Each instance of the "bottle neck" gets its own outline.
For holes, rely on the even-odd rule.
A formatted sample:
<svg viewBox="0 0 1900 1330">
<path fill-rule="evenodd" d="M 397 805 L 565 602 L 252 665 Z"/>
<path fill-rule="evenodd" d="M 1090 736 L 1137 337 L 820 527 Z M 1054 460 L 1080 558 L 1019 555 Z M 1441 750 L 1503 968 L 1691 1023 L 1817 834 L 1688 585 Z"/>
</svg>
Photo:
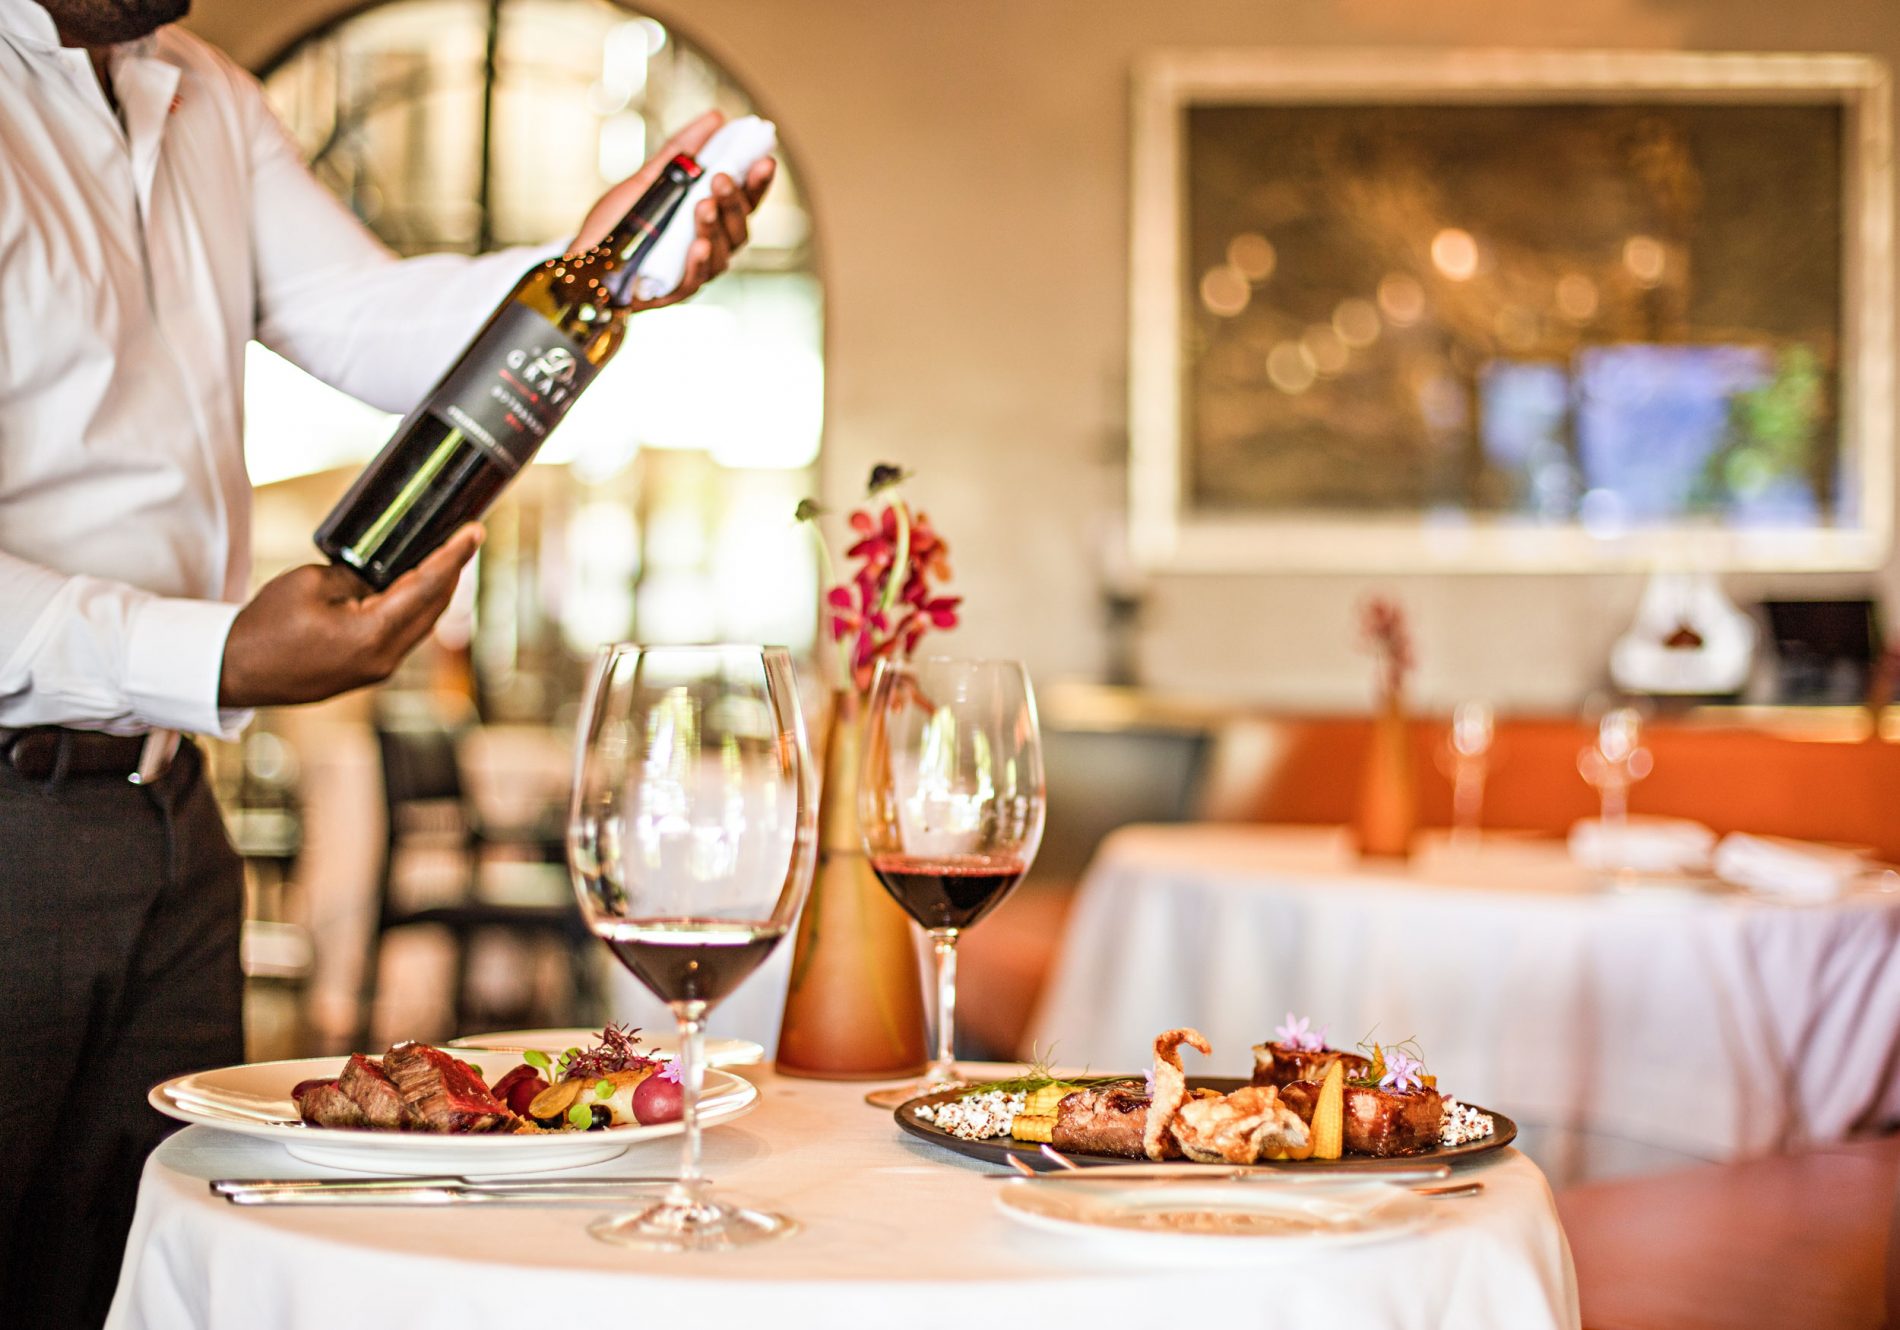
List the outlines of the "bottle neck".
<svg viewBox="0 0 1900 1330">
<path fill-rule="evenodd" d="M 605 280 L 615 304 L 626 304 L 631 298 L 632 282 L 639 264 L 655 245 L 703 171 L 691 157 L 681 153 L 668 162 L 656 180 L 599 245 L 597 252 L 610 261 L 614 270 Z"/>
</svg>

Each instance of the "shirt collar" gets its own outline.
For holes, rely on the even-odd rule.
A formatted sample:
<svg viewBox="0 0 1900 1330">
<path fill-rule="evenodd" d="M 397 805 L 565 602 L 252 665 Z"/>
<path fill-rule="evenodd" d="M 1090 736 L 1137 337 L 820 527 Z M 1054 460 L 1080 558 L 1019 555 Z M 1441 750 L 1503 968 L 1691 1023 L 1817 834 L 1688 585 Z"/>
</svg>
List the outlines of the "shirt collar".
<svg viewBox="0 0 1900 1330">
<path fill-rule="evenodd" d="M 10 37 L 31 48 L 53 51 L 62 49 L 57 29 L 49 12 L 35 0 L 0 0 L 0 36 Z M 155 46 L 155 36 L 148 36 L 115 48 L 130 55 L 143 56 L 152 54 Z"/>
<path fill-rule="evenodd" d="M 0 0 L 0 33 L 22 40 L 25 45 L 56 49 L 60 44 L 58 33 L 50 14 L 34 0 Z"/>
</svg>

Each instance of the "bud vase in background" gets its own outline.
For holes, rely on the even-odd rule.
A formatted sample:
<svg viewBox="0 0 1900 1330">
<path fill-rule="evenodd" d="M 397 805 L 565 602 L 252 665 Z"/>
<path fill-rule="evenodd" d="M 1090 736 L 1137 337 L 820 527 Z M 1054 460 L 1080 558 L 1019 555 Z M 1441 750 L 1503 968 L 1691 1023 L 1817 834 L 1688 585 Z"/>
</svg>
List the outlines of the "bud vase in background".
<svg viewBox="0 0 1900 1330">
<path fill-rule="evenodd" d="M 1355 839 L 1359 854 L 1370 857 L 1403 858 L 1410 856 L 1417 819 L 1416 796 L 1409 725 L 1401 694 L 1394 693 L 1384 697 L 1374 718 L 1356 812 Z"/>
<path fill-rule="evenodd" d="M 819 812 L 820 862 L 798 929 L 775 1065 L 782 1074 L 832 1079 L 897 1079 L 921 1074 L 927 1061 L 921 970 L 910 920 L 872 873 L 860 833 L 857 798 L 863 702 L 879 659 L 908 658 L 927 631 L 955 627 L 958 601 L 932 587 L 950 578 L 947 549 L 922 512 L 913 513 L 901 497 L 879 498 L 906 479 L 896 466 L 874 467 L 868 488 L 871 505 L 850 513 L 849 577 L 838 581 L 821 538 L 825 635 L 838 649 L 841 677 L 827 727 Z M 815 524 L 821 510 L 808 500 L 797 515 Z"/>
<path fill-rule="evenodd" d="M 775 1065 L 779 1073 L 831 1079 L 886 1079 L 920 1074 L 927 1060 L 921 974 L 909 919 L 873 875 L 859 833 L 857 792 L 863 704 L 853 688 L 834 692 L 825 738 L 819 806 L 819 856 L 813 886 L 796 931 L 794 956 Z"/>
<path fill-rule="evenodd" d="M 1416 792 L 1409 723 L 1404 704 L 1404 679 L 1412 664 L 1410 641 L 1402 611 L 1395 602 L 1375 598 L 1366 605 L 1363 617 L 1363 644 L 1378 660 L 1379 695 L 1363 772 L 1354 828 L 1356 847 L 1363 856 L 1404 858 L 1410 855 L 1417 822 Z"/>
</svg>

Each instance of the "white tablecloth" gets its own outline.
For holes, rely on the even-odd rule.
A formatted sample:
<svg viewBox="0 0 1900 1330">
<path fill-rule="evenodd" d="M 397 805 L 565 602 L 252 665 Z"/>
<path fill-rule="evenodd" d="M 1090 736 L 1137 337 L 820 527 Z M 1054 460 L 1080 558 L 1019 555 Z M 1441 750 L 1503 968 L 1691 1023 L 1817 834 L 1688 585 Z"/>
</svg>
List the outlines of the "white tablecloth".
<svg viewBox="0 0 1900 1330">
<path fill-rule="evenodd" d="M 195 1126 L 170 1139 L 148 1163 L 110 1330 L 449 1330 L 537 1321 L 553 1314 L 582 1325 L 658 1324 L 784 1330 L 902 1325 L 907 1330 L 967 1330 L 972 1323 L 1121 1324 L 1136 1319 L 1258 1327 L 1344 1325 L 1412 1330 L 1538 1330 L 1579 1325 L 1574 1273 L 1544 1176 L 1514 1150 L 1460 1174 L 1485 1183 L 1480 1197 L 1435 1201 L 1425 1230 L 1305 1259 L 1282 1280 L 1268 1277 L 1261 1245 L 1230 1265 L 1137 1264 L 1087 1242 L 1020 1226 L 997 1210 L 995 1168 L 901 1136 L 888 1114 L 862 1104 L 862 1086 L 788 1080 L 747 1068 L 764 1090 L 759 1109 L 706 1135 L 707 1170 L 722 1187 L 795 1216 L 804 1230 L 790 1239 L 735 1253 L 672 1256 L 629 1251 L 588 1238 L 589 1208 L 239 1209 L 207 1193 L 212 1177 L 308 1176 L 316 1172 L 271 1144 Z M 661 1139 L 589 1172 L 650 1173 L 672 1167 L 677 1143 Z"/>
<path fill-rule="evenodd" d="M 1646 887 L 1604 891 L 1553 843 L 1507 839 L 1465 854 L 1439 844 L 1411 865 L 1356 862 L 1342 833 L 1285 827 L 1129 827 L 1105 841 L 1082 886 L 1057 968 L 1033 1027 L 1037 1045 L 1066 1062 L 1113 1068 L 1142 1064 L 1154 1033 L 1179 1024 L 1199 1027 L 1214 1044 L 1209 1073 L 1247 1075 L 1251 1051 L 1292 1009 L 1329 1028 L 1334 1045 L 1417 1038 L 1444 1089 L 1548 1131 L 1532 1154 L 1561 1182 L 1623 1168 L 1596 1166 L 1617 1142 L 1649 1146 L 1673 1158 L 1723 1159 L 1842 1136 L 1900 1118 L 1900 895 L 1868 891 L 1825 906 L 1782 906 L 1731 893 Z"/>
</svg>

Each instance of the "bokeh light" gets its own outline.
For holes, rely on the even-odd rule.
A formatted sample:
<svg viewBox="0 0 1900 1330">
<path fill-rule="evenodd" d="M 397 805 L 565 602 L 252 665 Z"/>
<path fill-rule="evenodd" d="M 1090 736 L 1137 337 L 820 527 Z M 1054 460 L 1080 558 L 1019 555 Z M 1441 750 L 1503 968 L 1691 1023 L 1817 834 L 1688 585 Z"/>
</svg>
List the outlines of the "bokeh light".
<svg viewBox="0 0 1900 1330">
<path fill-rule="evenodd" d="M 1252 282 L 1257 283 L 1267 280 L 1272 274 L 1277 264 L 1277 253 L 1271 242 L 1260 233 L 1248 232 L 1234 236 L 1227 248 L 1228 265 Z"/>
<path fill-rule="evenodd" d="M 1466 281 L 1477 273 L 1479 265 L 1479 250 L 1477 242 L 1469 232 L 1459 228 L 1443 228 L 1433 237 L 1430 247 L 1432 262 L 1439 272 L 1452 281 Z"/>
</svg>

